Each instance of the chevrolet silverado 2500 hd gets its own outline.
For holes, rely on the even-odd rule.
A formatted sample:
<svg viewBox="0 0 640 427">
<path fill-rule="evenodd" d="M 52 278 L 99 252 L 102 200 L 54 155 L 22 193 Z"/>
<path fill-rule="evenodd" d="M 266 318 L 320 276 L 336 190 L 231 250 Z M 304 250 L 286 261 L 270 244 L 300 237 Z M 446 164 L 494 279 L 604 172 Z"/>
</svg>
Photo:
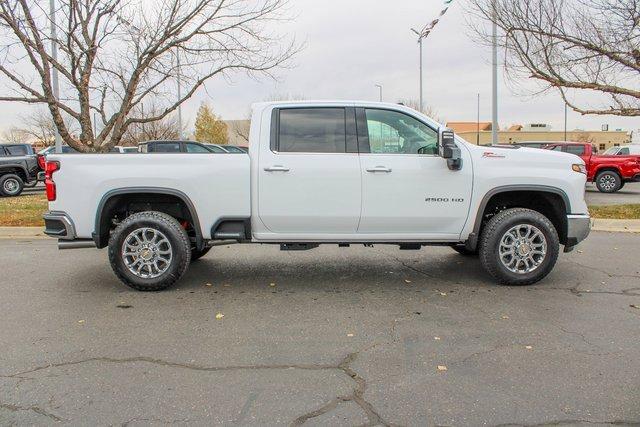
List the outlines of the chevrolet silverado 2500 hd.
<svg viewBox="0 0 640 427">
<path fill-rule="evenodd" d="M 567 252 L 589 235 L 590 221 L 584 198 L 586 177 L 584 161 L 570 154 L 524 148 L 477 147 L 466 142 L 436 122 L 402 105 L 356 102 L 297 102 L 293 103 L 261 103 L 253 106 L 249 156 L 201 154 L 137 155 L 49 155 L 46 170 L 46 185 L 50 211 L 45 216 L 46 234 L 59 239 L 59 248 L 106 247 L 114 272 L 126 284 L 143 292 L 163 289 L 178 281 L 191 263 L 217 245 L 233 243 L 279 244 L 283 250 L 307 250 L 322 244 L 392 244 L 409 251 L 429 245 L 446 245 L 465 255 L 479 255 L 482 265 L 499 284 L 528 285 L 543 279 L 555 265 L 562 244 Z"/>
</svg>

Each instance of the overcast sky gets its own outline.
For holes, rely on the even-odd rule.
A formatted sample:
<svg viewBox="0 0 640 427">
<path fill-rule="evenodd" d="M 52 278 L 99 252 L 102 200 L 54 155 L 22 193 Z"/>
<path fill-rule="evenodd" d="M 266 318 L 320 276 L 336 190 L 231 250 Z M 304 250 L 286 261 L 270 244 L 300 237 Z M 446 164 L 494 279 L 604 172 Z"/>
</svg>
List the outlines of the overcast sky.
<svg viewBox="0 0 640 427">
<path fill-rule="evenodd" d="M 289 94 L 310 99 L 347 99 L 378 100 L 378 90 L 374 84 L 383 84 L 385 101 L 396 102 L 402 99 L 418 99 L 418 45 L 410 27 L 419 28 L 436 17 L 444 3 L 439 0 L 397 0 L 389 1 L 353 0 L 292 0 L 291 13 L 297 17 L 284 28 L 307 46 L 296 58 L 294 68 L 278 72 L 278 81 L 266 79 L 258 81 L 236 74 L 231 81 L 223 79 L 212 80 L 183 106 L 185 119 L 192 126 L 197 108 L 203 100 L 209 102 L 217 113 L 228 119 L 246 118 L 250 103 L 269 98 L 276 94 Z M 481 121 L 491 121 L 491 82 L 490 49 L 476 43 L 467 27 L 464 9 L 454 0 L 453 6 L 424 44 L 425 84 L 425 101 L 445 119 L 451 121 L 476 121 L 477 93 L 481 95 Z M 524 95 L 506 85 L 501 71 L 499 122 L 501 126 L 536 122 L 549 123 L 557 130 L 563 129 L 564 105 L 557 94 L 533 97 Z M 585 117 L 569 112 L 569 127 L 598 131 L 605 122 L 613 128 L 640 129 L 640 119 L 589 116 Z M 20 124 L 19 116 L 29 112 L 30 107 L 23 104 L 0 103 L 0 129 Z"/>
</svg>

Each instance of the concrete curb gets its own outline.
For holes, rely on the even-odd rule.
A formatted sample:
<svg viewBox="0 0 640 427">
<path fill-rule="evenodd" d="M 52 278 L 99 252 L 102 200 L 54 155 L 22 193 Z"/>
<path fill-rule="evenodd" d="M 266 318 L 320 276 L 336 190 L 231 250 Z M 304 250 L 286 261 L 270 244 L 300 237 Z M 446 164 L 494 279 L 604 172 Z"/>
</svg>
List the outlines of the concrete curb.
<svg viewBox="0 0 640 427">
<path fill-rule="evenodd" d="M 597 232 L 634 233 L 640 233 L 640 220 L 625 220 L 603 219 L 591 219 L 592 231 Z M 43 227 L 0 227 L 0 239 L 50 239 L 43 232 Z"/>
</svg>

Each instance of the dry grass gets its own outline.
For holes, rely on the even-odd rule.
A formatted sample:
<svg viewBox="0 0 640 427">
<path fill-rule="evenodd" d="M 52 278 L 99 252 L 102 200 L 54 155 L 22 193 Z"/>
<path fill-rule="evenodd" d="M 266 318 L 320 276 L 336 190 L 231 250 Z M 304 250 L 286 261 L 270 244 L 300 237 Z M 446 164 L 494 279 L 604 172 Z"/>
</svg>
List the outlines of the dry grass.
<svg viewBox="0 0 640 427">
<path fill-rule="evenodd" d="M 41 216 L 48 210 L 46 196 L 43 194 L 36 194 L 34 195 L 24 195 L 16 197 L 0 197 L 0 226 L 43 226 L 44 222 Z"/>
<path fill-rule="evenodd" d="M 43 193 L 42 194 L 26 195 L 10 198 L 0 197 L 0 226 L 44 226 L 42 215 L 48 210 L 46 197 Z M 640 219 L 640 204 L 626 204 L 628 205 L 606 206 L 593 206 L 589 207 L 592 217 L 603 219 Z"/>
<path fill-rule="evenodd" d="M 589 207 L 592 217 L 602 219 L 640 219 L 640 204 L 625 204 L 627 205 L 605 206 L 593 206 Z"/>
</svg>

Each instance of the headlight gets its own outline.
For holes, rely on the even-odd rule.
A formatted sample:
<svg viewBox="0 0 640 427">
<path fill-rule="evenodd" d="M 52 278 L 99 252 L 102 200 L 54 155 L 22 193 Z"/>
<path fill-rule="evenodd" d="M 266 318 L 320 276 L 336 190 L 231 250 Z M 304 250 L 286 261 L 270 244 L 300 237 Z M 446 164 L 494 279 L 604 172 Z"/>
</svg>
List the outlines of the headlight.
<svg viewBox="0 0 640 427">
<path fill-rule="evenodd" d="M 573 164 L 572 167 L 573 171 L 584 174 L 586 175 L 587 173 L 586 166 L 583 164 Z"/>
</svg>

